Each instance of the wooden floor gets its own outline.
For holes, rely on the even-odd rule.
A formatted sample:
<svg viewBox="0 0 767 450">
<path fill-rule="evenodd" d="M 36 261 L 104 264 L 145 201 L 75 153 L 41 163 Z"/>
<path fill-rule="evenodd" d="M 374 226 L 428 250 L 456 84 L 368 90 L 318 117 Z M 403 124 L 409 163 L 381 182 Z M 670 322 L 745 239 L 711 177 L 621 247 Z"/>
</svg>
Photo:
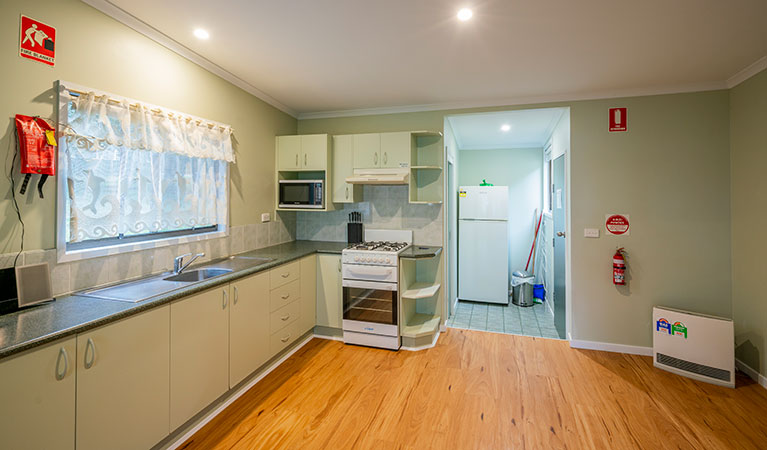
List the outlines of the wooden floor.
<svg viewBox="0 0 767 450">
<path fill-rule="evenodd" d="M 767 391 L 739 373 L 736 390 L 688 380 L 653 368 L 651 358 L 569 348 L 568 342 L 450 328 L 432 349 L 416 352 L 382 350 L 348 346 L 336 341 L 314 339 L 181 446 L 185 449 L 230 449 L 291 448 L 344 449 L 348 448 L 523 449 L 587 448 L 600 449 L 696 449 L 767 448 Z"/>
</svg>

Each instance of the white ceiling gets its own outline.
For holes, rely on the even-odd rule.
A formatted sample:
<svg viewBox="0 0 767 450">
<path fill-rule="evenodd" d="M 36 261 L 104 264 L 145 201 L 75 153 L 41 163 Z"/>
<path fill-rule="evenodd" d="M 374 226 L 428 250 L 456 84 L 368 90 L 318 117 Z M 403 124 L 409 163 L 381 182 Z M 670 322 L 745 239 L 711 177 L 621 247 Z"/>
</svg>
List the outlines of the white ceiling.
<svg viewBox="0 0 767 450">
<path fill-rule="evenodd" d="M 414 105 L 479 104 L 509 99 L 572 97 L 615 93 L 694 90 L 724 87 L 723 82 L 767 54 L 767 0 L 647 0 L 635 1 L 595 0 L 304 0 L 282 1 L 224 0 L 82 0 L 107 12 L 116 6 L 175 41 L 170 47 L 181 45 L 278 101 L 293 113 L 350 110 Z M 474 8 L 474 19 L 464 23 L 457 20 L 454 13 L 463 5 Z M 198 41 L 191 32 L 198 26 L 210 31 L 209 41 Z"/>
<path fill-rule="evenodd" d="M 459 149 L 465 150 L 505 149 L 543 147 L 553 131 L 565 108 L 545 108 L 499 112 L 456 115 L 447 117 L 451 127 Z M 504 125 L 510 125 L 509 131 L 504 131 L 500 128 Z"/>
</svg>

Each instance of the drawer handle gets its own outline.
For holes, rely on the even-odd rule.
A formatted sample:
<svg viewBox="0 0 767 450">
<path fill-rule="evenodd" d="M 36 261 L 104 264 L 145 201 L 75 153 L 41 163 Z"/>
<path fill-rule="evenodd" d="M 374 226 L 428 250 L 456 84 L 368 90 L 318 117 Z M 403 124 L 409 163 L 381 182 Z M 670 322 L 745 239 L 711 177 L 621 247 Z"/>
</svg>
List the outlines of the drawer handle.
<svg viewBox="0 0 767 450">
<path fill-rule="evenodd" d="M 96 355 L 95 354 L 95 344 L 92 338 L 88 338 L 84 354 L 84 369 L 90 369 L 94 364 Z M 90 357 L 88 356 L 90 352 Z"/>
<path fill-rule="evenodd" d="M 64 379 L 68 371 L 68 355 L 65 348 L 62 346 L 58 355 L 56 364 L 55 377 L 58 382 Z M 60 370 L 62 358 L 63 358 L 64 365 L 63 370 Z"/>
<path fill-rule="evenodd" d="M 284 278 L 288 278 L 290 275 L 290 273 L 288 272 L 286 273 L 281 274 L 281 277 Z"/>
<path fill-rule="evenodd" d="M 290 318 L 290 314 L 288 314 L 282 317 L 281 318 L 282 321 L 286 321 Z"/>
<path fill-rule="evenodd" d="M 291 335 L 292 334 L 288 334 L 288 335 L 282 338 L 281 337 L 281 342 L 286 342 L 290 339 Z"/>
<path fill-rule="evenodd" d="M 289 298 L 290 296 L 290 294 L 288 293 L 283 295 L 280 297 L 284 300 Z"/>
</svg>

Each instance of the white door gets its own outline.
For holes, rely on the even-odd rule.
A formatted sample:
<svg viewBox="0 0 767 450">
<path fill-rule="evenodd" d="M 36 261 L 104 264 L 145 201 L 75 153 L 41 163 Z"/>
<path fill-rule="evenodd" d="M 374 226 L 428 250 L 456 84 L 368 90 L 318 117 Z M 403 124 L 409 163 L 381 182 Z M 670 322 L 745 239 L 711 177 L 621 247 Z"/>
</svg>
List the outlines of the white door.
<svg viewBox="0 0 767 450">
<path fill-rule="evenodd" d="M 504 186 L 464 186 L 459 189 L 459 219 L 508 220 L 508 187 Z"/>
<path fill-rule="evenodd" d="M 459 299 L 494 303 L 508 304 L 508 230 L 506 221 L 490 221 L 460 220 L 459 225 L 459 263 L 458 267 L 459 279 Z"/>
</svg>

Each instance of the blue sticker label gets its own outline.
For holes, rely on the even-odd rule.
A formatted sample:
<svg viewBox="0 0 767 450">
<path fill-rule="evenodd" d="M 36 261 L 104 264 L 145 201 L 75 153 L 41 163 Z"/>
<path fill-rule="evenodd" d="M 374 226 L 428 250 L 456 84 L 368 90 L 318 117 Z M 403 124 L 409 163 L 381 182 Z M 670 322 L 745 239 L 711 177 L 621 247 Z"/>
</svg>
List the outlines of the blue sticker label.
<svg viewBox="0 0 767 450">
<path fill-rule="evenodd" d="M 660 318 L 656 323 L 656 331 L 660 332 L 664 332 L 668 334 L 672 334 L 672 327 L 670 323 L 667 319 L 664 318 Z"/>
</svg>

